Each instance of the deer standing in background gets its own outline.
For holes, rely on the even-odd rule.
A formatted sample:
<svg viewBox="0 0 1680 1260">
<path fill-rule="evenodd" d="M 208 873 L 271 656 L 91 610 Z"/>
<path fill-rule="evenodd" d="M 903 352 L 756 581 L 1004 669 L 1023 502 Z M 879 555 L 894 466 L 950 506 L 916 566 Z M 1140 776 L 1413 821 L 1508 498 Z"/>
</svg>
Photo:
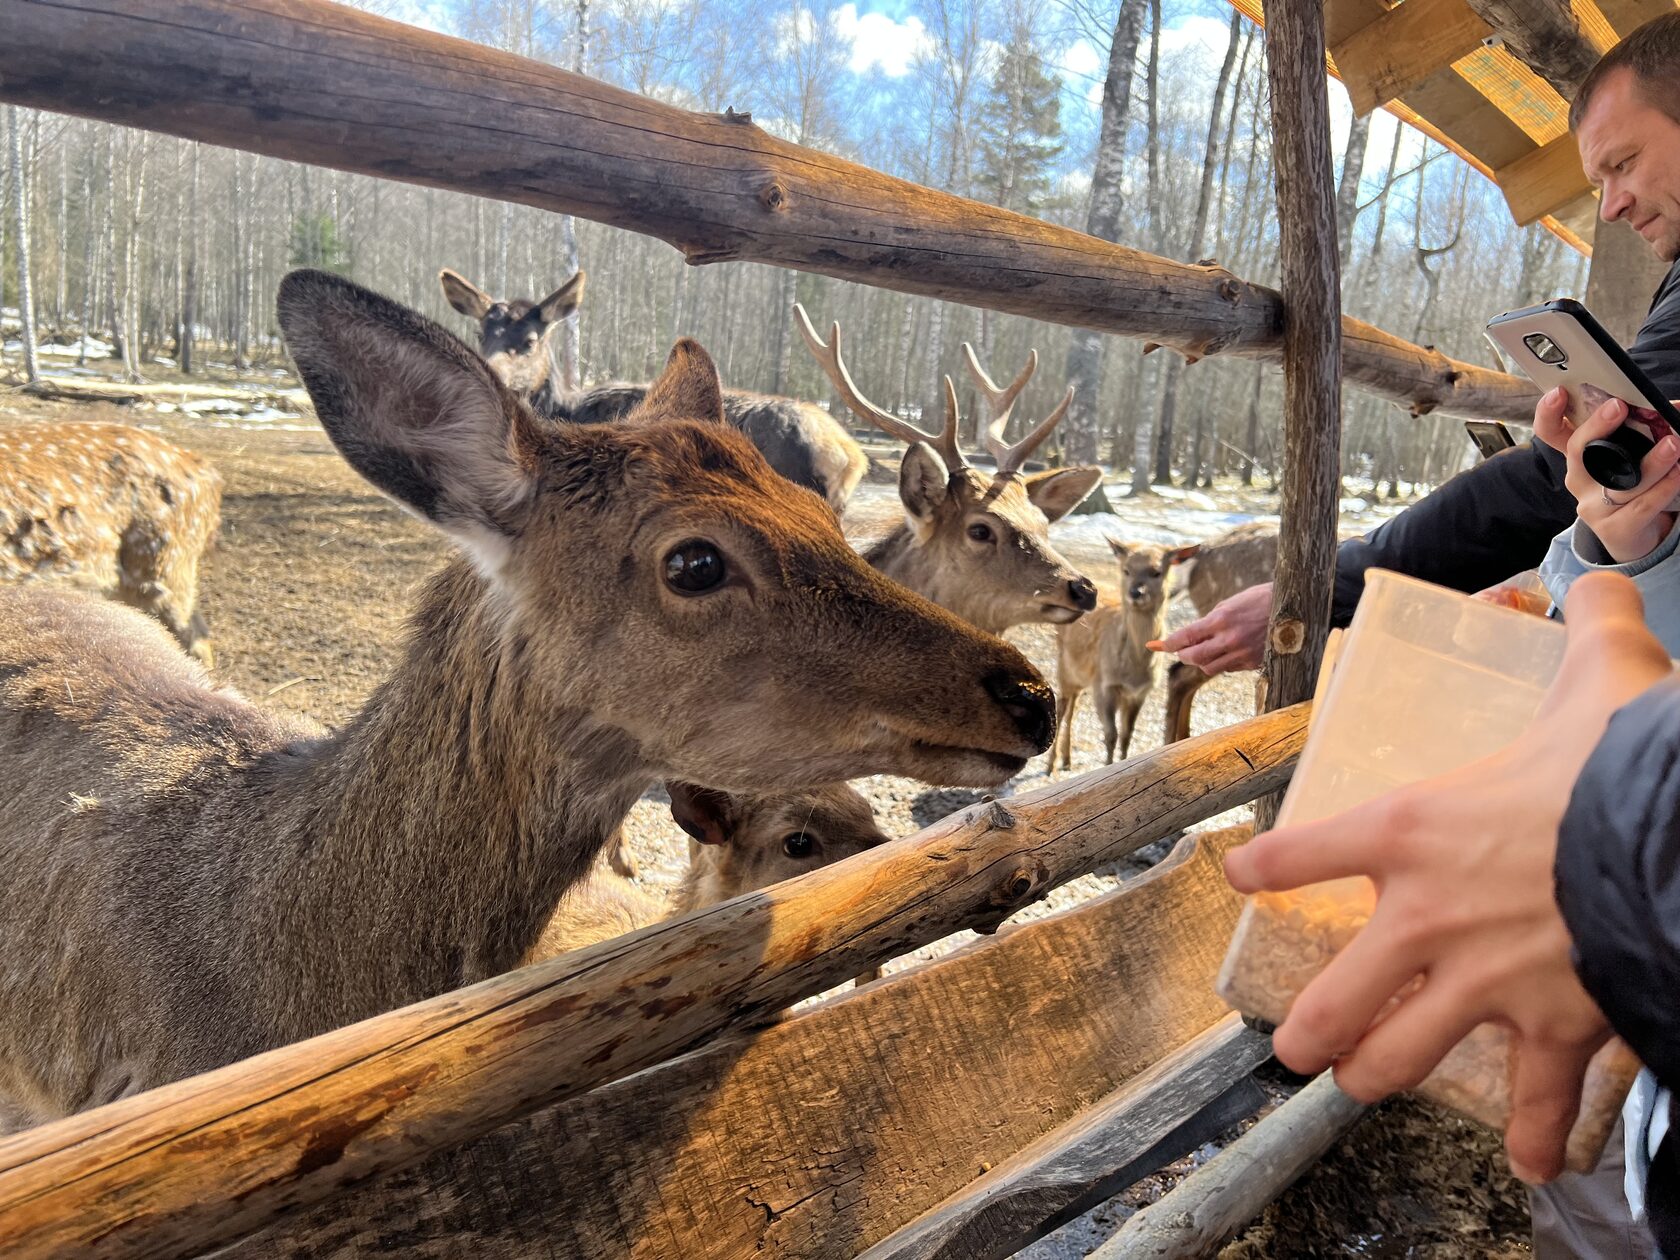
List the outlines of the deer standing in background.
<svg viewBox="0 0 1680 1260">
<path fill-rule="evenodd" d="M 642 402 L 648 386 L 616 382 L 570 392 L 555 378 L 549 338 L 554 327 L 582 303 L 586 275 L 581 270 L 541 302 L 495 299 L 458 274 L 445 268 L 439 276 L 445 297 L 454 309 L 479 323 L 480 352 L 504 383 L 527 399 L 539 415 L 572 423 L 612 423 L 629 414 Z M 723 402 L 726 419 L 748 437 L 778 473 L 826 498 L 837 513 L 842 512 L 868 468 L 868 458 L 846 429 L 819 407 L 795 399 L 726 389 Z"/>
<path fill-rule="evenodd" d="M 960 419 L 954 384 L 945 377 L 946 419 L 940 434 L 927 433 L 870 402 L 856 387 L 842 357 L 840 325 L 834 322 L 827 344 L 818 337 L 802 306 L 795 304 L 795 315 L 807 346 L 849 408 L 862 419 L 909 445 L 900 467 L 899 492 L 906 520 L 864 555 L 875 568 L 976 625 L 996 633 L 1021 623 L 1069 623 L 1096 606 L 1096 587 L 1057 553 L 1048 540 L 1049 525 L 1067 514 L 1101 482 L 1102 469 L 1086 466 L 1024 474 L 1021 466 L 1064 416 L 1073 394 L 1071 387 L 1058 406 L 1014 445 L 1002 440 L 1014 403 L 1036 370 L 1036 350 L 1017 379 L 1000 389 L 979 364 L 970 345 L 963 346 L 968 367 L 990 407 L 984 441 L 997 462 L 995 474 L 969 465 L 958 445 Z"/>
<path fill-rule="evenodd" d="M 1188 592 L 1199 618 L 1208 614 L 1217 604 L 1249 587 L 1273 580 L 1278 550 L 1278 525 L 1249 521 L 1201 545 L 1181 587 Z M 1174 660 L 1168 668 L 1165 740 L 1166 744 L 1189 738 L 1193 703 L 1196 692 L 1209 681 L 1209 675 L 1190 662 Z"/>
<path fill-rule="evenodd" d="M 1120 564 L 1122 580 L 1119 592 L 1104 591 L 1095 610 L 1076 623 L 1058 627 L 1058 737 L 1050 756 L 1050 771 L 1055 770 L 1059 751 L 1061 769 L 1070 769 L 1074 713 L 1080 695 L 1089 688 L 1104 732 L 1107 765 L 1114 762 L 1117 742 L 1121 759 L 1126 758 L 1137 717 L 1160 672 L 1160 657 L 1148 645 L 1162 637 L 1167 611 L 1166 587 L 1172 567 L 1197 555 L 1197 546 L 1172 547 L 1148 543 L 1125 543 L 1109 538 L 1108 543 Z"/>
<path fill-rule="evenodd" d="M 73 585 L 132 606 L 159 620 L 187 652 L 208 667 L 214 662 L 206 623 L 196 608 L 200 563 L 218 531 L 222 478 L 208 462 L 152 433 L 124 425 L 83 422 L 23 423 L 0 428 L 0 582 L 47 580 Z"/>
<path fill-rule="evenodd" d="M 1050 743 L 1054 697 L 1021 653 L 880 576 L 851 551 L 829 507 L 774 475 L 757 450 L 724 422 L 717 371 L 698 344 L 680 340 L 631 426 L 543 425 L 464 344 L 427 319 L 330 273 L 294 271 L 279 287 L 279 322 L 325 431 L 357 472 L 460 548 L 418 596 L 403 655 L 356 715 L 335 731 L 266 711 L 210 681 L 154 624 L 125 608 L 28 587 L 0 589 L 0 856 L 8 884 L 0 928 L 0 1106 L 15 1124 L 81 1110 L 492 976 L 518 964 L 650 781 L 669 777 L 734 791 L 783 792 L 880 772 L 975 786 L 1002 783 Z"/>
<path fill-rule="evenodd" d="M 670 908 L 621 877 L 597 867 L 566 895 L 526 961 L 534 962 L 787 880 L 884 843 L 889 838 L 876 825 L 867 799 L 844 783 L 770 797 L 723 793 L 675 782 L 669 784 L 672 815 L 690 836 L 689 865 Z"/>
</svg>

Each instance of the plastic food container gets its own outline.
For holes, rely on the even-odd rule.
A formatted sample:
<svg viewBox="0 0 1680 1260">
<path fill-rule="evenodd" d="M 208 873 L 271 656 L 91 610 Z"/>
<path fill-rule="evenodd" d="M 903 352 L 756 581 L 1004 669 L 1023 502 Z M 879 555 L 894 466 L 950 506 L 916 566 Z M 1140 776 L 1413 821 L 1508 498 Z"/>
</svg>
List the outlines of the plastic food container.
<svg viewBox="0 0 1680 1260">
<path fill-rule="evenodd" d="M 1330 816 L 1407 783 L 1445 773 L 1498 751 L 1513 742 L 1531 721 L 1562 660 L 1566 635 L 1561 625 L 1386 571 L 1371 570 L 1352 626 L 1327 654 L 1304 751 L 1280 809 L 1278 825 Z M 1371 915 L 1376 895 L 1368 879 L 1335 880 L 1286 893 L 1261 893 L 1247 900 L 1216 984 L 1219 995 L 1244 1014 L 1281 1024 L 1295 996 L 1347 944 Z M 1507 1030 L 1483 1024 L 1452 1050 L 1415 1092 L 1502 1131 L 1509 1120 L 1511 1048 Z M 1580 1171 L 1595 1166 L 1639 1063 L 1619 1040 L 1610 1042 L 1594 1059 L 1585 1082 L 1580 1114 L 1568 1142 L 1567 1166 Z"/>
</svg>

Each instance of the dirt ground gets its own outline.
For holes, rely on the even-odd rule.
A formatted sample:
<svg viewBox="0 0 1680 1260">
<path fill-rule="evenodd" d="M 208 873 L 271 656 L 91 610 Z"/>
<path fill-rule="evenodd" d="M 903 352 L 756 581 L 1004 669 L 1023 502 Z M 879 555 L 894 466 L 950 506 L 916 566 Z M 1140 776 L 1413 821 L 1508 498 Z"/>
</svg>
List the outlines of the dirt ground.
<svg viewBox="0 0 1680 1260">
<path fill-rule="evenodd" d="M 397 651 L 411 594 L 447 553 L 441 538 L 390 504 L 352 473 L 311 420 L 270 420 L 259 424 L 109 406 L 44 402 L 0 391 L 0 424 L 75 417 L 141 424 L 209 457 L 226 479 L 221 536 L 202 573 L 202 606 L 211 627 L 219 677 L 254 700 L 335 725 L 351 715 Z M 1420 1104 L 1400 1100 L 1380 1108 L 1224 1254 L 1231 1257 L 1430 1257 L 1513 1256 L 1527 1253 L 1527 1208 L 1521 1189 L 1506 1173 L 1496 1137 Z M 1022 1253 L 1034 1260 L 1074 1260 L 1106 1238 L 1123 1219 L 1213 1152 L 1210 1146 L 1074 1222 Z M 649 890 L 662 894 L 674 887 L 684 863 L 685 841 L 657 798 L 639 803 L 627 826 Z M 888 833 L 906 834 L 973 800 L 971 793 L 933 791 L 911 781 L 882 778 L 861 782 Z M 1219 679 L 1198 697 L 1198 732 L 1252 713 L 1252 678 Z M 1113 580 L 1113 561 L 1091 529 L 1058 527 L 1058 546 L 1099 580 Z M 890 486 L 870 485 L 848 518 L 848 531 L 861 539 L 889 527 L 896 510 Z M 1111 887 L 1124 872 L 1107 872 L 1069 883 L 1031 913 L 1042 914 Z M 1101 764 L 1101 736 L 1087 701 L 1076 729 L 1076 771 Z M 1048 675 L 1054 672 L 1054 635 L 1040 627 L 1010 635 Z M 1123 508 L 1115 531 L 1160 537 L 1164 520 L 1143 504 Z M 1159 688 L 1144 710 L 1134 753 L 1158 745 L 1164 716 Z M 1019 791 L 1042 783 L 1042 759 L 1011 786 Z M 1194 614 L 1180 600 L 1172 619 L 1180 624 Z M 1202 536 L 1223 528 L 1212 517 Z"/>
</svg>

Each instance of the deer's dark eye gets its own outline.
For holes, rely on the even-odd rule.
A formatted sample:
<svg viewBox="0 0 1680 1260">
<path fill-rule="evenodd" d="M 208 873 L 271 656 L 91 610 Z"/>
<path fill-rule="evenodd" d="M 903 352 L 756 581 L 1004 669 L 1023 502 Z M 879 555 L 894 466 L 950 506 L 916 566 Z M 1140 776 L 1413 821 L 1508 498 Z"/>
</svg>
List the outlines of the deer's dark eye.
<svg viewBox="0 0 1680 1260">
<path fill-rule="evenodd" d="M 809 857 L 814 849 L 814 842 L 805 832 L 790 834 L 783 839 L 782 846 L 784 853 L 791 858 L 802 859 Z"/>
<path fill-rule="evenodd" d="M 970 539 L 980 543 L 989 543 L 993 541 L 995 536 L 990 526 L 981 522 L 970 523 L 967 529 L 967 534 Z"/>
<path fill-rule="evenodd" d="M 689 540 L 679 544 L 667 554 L 664 564 L 664 575 L 667 586 L 681 595 L 698 595 L 707 593 L 720 587 L 727 577 L 727 568 L 723 556 L 711 543 L 700 540 Z"/>
</svg>

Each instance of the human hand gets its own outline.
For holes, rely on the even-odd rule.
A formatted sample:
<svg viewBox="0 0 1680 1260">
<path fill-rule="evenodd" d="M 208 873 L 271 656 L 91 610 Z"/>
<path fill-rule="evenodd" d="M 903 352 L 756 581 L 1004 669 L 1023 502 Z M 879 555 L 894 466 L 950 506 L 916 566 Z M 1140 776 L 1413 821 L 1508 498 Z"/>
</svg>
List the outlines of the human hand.
<svg viewBox="0 0 1680 1260">
<path fill-rule="evenodd" d="M 1609 1027 L 1573 971 L 1568 933 L 1552 893 L 1558 827 L 1580 771 L 1616 709 L 1671 673 L 1667 653 L 1643 624 L 1641 599 L 1630 579 L 1592 573 L 1576 582 L 1567 601 L 1568 646 L 1558 675 L 1533 723 L 1508 749 L 1471 767 L 1405 787 L 1331 818 L 1269 832 L 1226 856 L 1226 874 L 1238 891 L 1284 890 L 1346 876 L 1367 876 L 1376 884 L 1377 906 L 1363 930 L 1297 997 L 1273 1039 L 1277 1058 L 1298 1072 L 1317 1072 L 1334 1061 L 1337 1083 L 1356 1099 L 1371 1100 L 1417 1085 L 1455 1044 L 1482 1022 L 1510 1029 L 1515 1053 L 1507 1147 L 1513 1170 L 1526 1181 L 1546 1181 L 1560 1172 L 1587 1062 L 1609 1036 Z"/>
<path fill-rule="evenodd" d="M 1265 583 L 1243 590 L 1218 604 L 1206 615 L 1165 638 L 1147 644 L 1152 650 L 1173 653 L 1210 675 L 1260 668 L 1271 609 L 1273 585 Z"/>
<path fill-rule="evenodd" d="M 1669 433 L 1643 458 L 1639 485 L 1631 491 L 1609 491 L 1588 475 L 1581 455 L 1588 442 L 1610 435 L 1628 417 L 1627 403 L 1615 398 L 1600 405 L 1587 419 L 1577 424 L 1568 418 L 1568 395 L 1560 386 L 1542 396 L 1535 410 L 1534 424 L 1536 437 L 1566 455 L 1566 486 L 1578 501 L 1578 518 L 1589 527 L 1616 563 L 1629 563 L 1652 553 L 1674 526 L 1675 514 L 1667 510 L 1680 490 L 1680 438 Z"/>
<path fill-rule="evenodd" d="M 1478 601 L 1488 603 L 1533 615 L 1547 616 L 1552 602 L 1545 593 L 1526 586 L 1521 586 L 1510 583 L 1501 583 L 1474 593 L 1471 597 Z"/>
</svg>

